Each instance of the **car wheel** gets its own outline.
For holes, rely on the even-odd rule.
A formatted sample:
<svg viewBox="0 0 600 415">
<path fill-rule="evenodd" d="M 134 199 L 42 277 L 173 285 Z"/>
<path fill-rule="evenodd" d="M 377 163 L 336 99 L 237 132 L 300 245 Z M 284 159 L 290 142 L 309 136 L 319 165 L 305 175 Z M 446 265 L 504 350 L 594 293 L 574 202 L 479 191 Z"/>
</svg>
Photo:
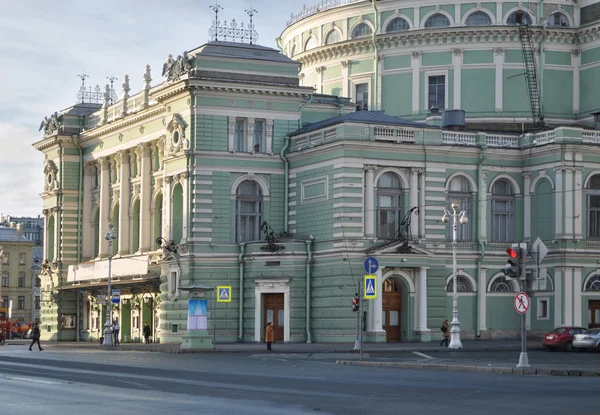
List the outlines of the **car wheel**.
<svg viewBox="0 0 600 415">
<path fill-rule="evenodd" d="M 564 350 L 568 352 L 569 352 L 573 351 L 574 347 L 573 348 L 572 342 L 567 342 L 564 347 Z"/>
</svg>

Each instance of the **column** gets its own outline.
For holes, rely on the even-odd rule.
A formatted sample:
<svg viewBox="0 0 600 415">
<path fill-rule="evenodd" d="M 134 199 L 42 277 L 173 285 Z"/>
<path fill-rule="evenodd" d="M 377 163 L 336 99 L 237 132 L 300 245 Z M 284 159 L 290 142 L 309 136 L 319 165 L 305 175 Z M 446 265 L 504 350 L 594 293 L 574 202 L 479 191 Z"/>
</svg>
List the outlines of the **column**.
<svg viewBox="0 0 600 415">
<path fill-rule="evenodd" d="M 427 326 L 427 273 L 428 267 L 420 267 L 419 270 L 419 274 L 417 280 L 417 291 L 418 313 L 418 320 L 416 325 L 417 331 L 421 333 L 430 331 Z"/>
<path fill-rule="evenodd" d="M 455 25 L 460 25 L 461 23 L 461 5 L 459 4 L 455 4 L 455 10 L 453 18 L 454 18 Z"/>
<path fill-rule="evenodd" d="M 503 24 L 503 7 L 502 9 L 503 4 L 502 2 L 498 2 L 496 5 L 496 11 L 495 15 L 496 19 L 496 24 L 501 25 Z"/>
<path fill-rule="evenodd" d="M 582 324 L 582 268 L 573 268 L 573 325 L 577 326 L 581 326 Z"/>
<path fill-rule="evenodd" d="M 116 155 L 116 162 L 120 164 L 120 180 L 119 203 L 119 229 L 117 230 L 118 244 L 119 249 L 117 254 L 122 255 L 129 253 L 130 217 L 129 213 L 130 203 L 130 177 L 129 156 L 127 151 L 119 151 Z"/>
<path fill-rule="evenodd" d="M 419 170 L 415 168 L 411 168 L 410 171 L 409 197 L 409 209 L 411 209 L 418 206 L 419 202 L 418 197 L 418 176 Z M 418 235 L 418 221 L 411 215 L 410 227 L 412 239 L 413 238 Z"/>
<path fill-rule="evenodd" d="M 477 285 L 479 296 L 478 298 L 479 302 L 478 306 L 479 310 L 479 328 L 480 332 L 487 331 L 487 293 L 487 268 L 482 267 Z"/>
<path fill-rule="evenodd" d="M 183 222 L 182 229 L 182 242 L 187 242 L 188 234 L 188 213 L 189 209 L 188 206 L 189 202 L 188 185 L 189 176 L 188 172 L 184 172 L 180 174 L 180 182 L 182 187 L 183 193 L 182 197 L 183 213 L 182 218 Z M 181 241 L 176 241 L 177 244 Z"/>
<path fill-rule="evenodd" d="M 382 326 L 383 314 L 382 294 L 379 294 L 376 299 L 369 302 L 373 304 L 373 308 L 372 313 L 374 317 L 374 324 L 372 330 L 378 333 L 383 333 L 384 331 Z M 382 292 L 383 282 L 383 277 L 384 267 L 379 267 L 378 271 L 376 272 L 378 284 L 378 289 L 380 293 Z"/>
<path fill-rule="evenodd" d="M 316 72 L 316 84 L 315 88 L 317 93 L 321 94 L 322 92 L 323 69 L 323 67 L 322 66 L 318 66 L 315 68 Z"/>
<path fill-rule="evenodd" d="M 528 172 L 522 175 L 524 179 L 524 188 L 523 192 L 524 198 L 524 240 L 528 242 L 531 238 L 531 197 L 530 193 L 531 181 L 531 174 Z"/>
<path fill-rule="evenodd" d="M 43 212 L 44 218 L 43 216 L 44 221 L 43 226 L 43 259 L 48 259 L 49 257 L 48 246 L 49 246 L 48 241 L 48 234 L 49 236 L 48 228 L 49 214 L 49 210 L 44 208 Z"/>
<path fill-rule="evenodd" d="M 425 224 L 425 219 L 426 197 L 426 185 L 425 181 L 426 173 L 424 169 L 422 169 L 420 177 L 420 193 L 419 200 L 420 198 L 418 219 L 419 221 L 419 238 L 424 239 L 426 235 Z"/>
<path fill-rule="evenodd" d="M 582 230 L 582 223 L 583 217 L 585 213 L 583 210 L 583 195 L 582 188 L 583 180 L 582 176 L 583 170 L 580 168 L 576 168 L 574 172 L 575 177 L 574 178 L 575 185 L 574 196 L 574 237 L 577 241 L 583 239 Z"/>
<path fill-rule="evenodd" d="M 414 7 L 413 9 L 414 13 L 413 28 L 415 29 L 420 28 L 420 7 Z"/>
<path fill-rule="evenodd" d="M 169 240 L 171 235 L 170 229 L 171 219 L 171 211 L 172 181 L 172 177 L 164 177 L 163 182 L 163 207 L 162 230 L 162 234 L 161 236 L 165 239 Z"/>
<path fill-rule="evenodd" d="M 149 252 L 152 245 L 150 238 L 150 229 L 151 225 L 150 221 L 151 195 L 152 197 L 151 184 L 151 160 L 150 147 L 146 142 L 138 146 L 141 157 L 141 177 L 140 200 L 140 252 Z"/>
<path fill-rule="evenodd" d="M 562 317 L 563 303 L 563 267 L 556 267 L 554 275 L 554 293 L 555 297 L 554 312 L 554 326 L 556 327 L 561 326 L 563 321 Z"/>
<path fill-rule="evenodd" d="M 341 62 L 342 68 L 342 77 L 343 81 L 342 92 L 342 96 L 347 97 L 349 96 L 349 74 L 348 61 L 343 61 Z"/>
<path fill-rule="evenodd" d="M 495 112 L 503 112 L 503 69 L 505 58 L 505 49 L 501 48 L 495 48 L 494 51 L 495 77 Z M 498 3 L 499 8 L 502 3 Z"/>
<path fill-rule="evenodd" d="M 272 148 L 273 142 L 274 120 L 270 119 L 266 121 L 266 153 L 269 154 L 273 154 L 273 152 Z"/>
<path fill-rule="evenodd" d="M 567 268 L 563 268 L 564 306 L 564 318 L 563 325 L 573 325 L 573 268 Z"/>
<path fill-rule="evenodd" d="M 60 238 L 61 221 L 61 217 L 60 212 L 58 206 L 51 209 L 54 213 L 55 218 L 54 225 L 55 229 L 54 230 L 54 261 L 61 261 L 62 259 L 60 252 L 61 248 L 60 244 L 61 236 Z"/>
<path fill-rule="evenodd" d="M 564 230 L 566 238 L 572 238 L 573 234 L 573 169 L 566 169 L 564 173 L 565 177 L 564 198 L 565 196 L 565 210 L 564 215 L 565 221 Z"/>
<path fill-rule="evenodd" d="M 374 166 L 365 166 L 365 201 L 364 214 L 365 236 L 368 238 L 374 238 L 375 236 L 374 228 L 375 214 L 375 205 L 374 200 L 375 196 L 374 183 Z"/>
<path fill-rule="evenodd" d="M 247 118 L 246 147 L 246 151 L 249 153 L 253 153 L 253 145 L 254 131 L 255 119 L 253 118 Z"/>
<path fill-rule="evenodd" d="M 453 74 L 454 92 L 453 105 L 453 109 L 461 109 L 461 95 L 462 75 L 461 70 L 463 59 L 463 50 L 458 48 L 459 49 L 453 49 L 453 59 L 452 57 L 454 76 Z M 457 8 L 460 8 L 460 5 L 456 5 Z"/>
<path fill-rule="evenodd" d="M 487 193 L 487 178 L 488 170 L 483 170 L 478 184 L 479 192 L 483 192 L 484 196 L 479 203 L 479 213 L 478 224 L 479 222 L 478 230 L 480 237 L 483 241 L 487 241 L 487 200 L 491 200 L 491 193 Z"/>
<path fill-rule="evenodd" d="M 420 65 L 421 51 L 411 51 L 412 85 L 412 115 L 418 115 L 420 111 L 420 100 L 419 102 L 420 94 Z"/>
<path fill-rule="evenodd" d="M 581 61 L 580 52 L 579 48 L 572 51 L 573 78 L 573 114 L 575 115 L 579 114 L 580 108 L 580 67 Z"/>
<path fill-rule="evenodd" d="M 564 233 L 563 230 L 563 172 L 562 168 L 556 168 L 555 171 L 555 234 L 557 239 L 561 239 Z"/>
<path fill-rule="evenodd" d="M 97 235 L 99 239 L 99 254 L 100 258 L 107 257 L 108 252 L 108 245 L 104 239 L 104 234 L 108 229 L 108 225 L 110 213 L 110 195 L 109 188 L 110 184 L 109 157 L 103 157 L 98 159 L 98 168 L 100 171 L 100 197 L 99 220 L 99 235 Z"/>
<path fill-rule="evenodd" d="M 91 194 L 92 186 L 92 181 L 94 172 L 94 168 L 93 164 L 89 163 L 84 165 L 84 170 L 82 202 L 83 202 L 82 209 L 82 221 L 81 225 L 82 233 L 80 236 L 81 238 L 82 260 L 91 260 L 93 248 L 93 243 L 92 236 L 94 231 L 91 223 L 92 221 L 91 217 L 92 209 L 92 198 Z"/>
</svg>

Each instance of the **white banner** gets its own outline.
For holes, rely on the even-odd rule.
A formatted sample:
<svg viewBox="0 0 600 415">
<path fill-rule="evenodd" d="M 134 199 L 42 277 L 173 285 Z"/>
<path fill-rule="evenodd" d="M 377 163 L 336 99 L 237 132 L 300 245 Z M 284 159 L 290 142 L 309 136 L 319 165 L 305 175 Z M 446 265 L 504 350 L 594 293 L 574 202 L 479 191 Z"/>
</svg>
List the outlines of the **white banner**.
<svg viewBox="0 0 600 415">
<path fill-rule="evenodd" d="M 68 269 L 67 283 L 95 280 L 108 280 L 108 260 L 99 261 L 83 263 L 76 265 L 70 265 Z M 143 276 L 148 274 L 148 255 L 142 255 L 129 258 L 112 259 L 112 278 L 130 276 Z"/>
</svg>

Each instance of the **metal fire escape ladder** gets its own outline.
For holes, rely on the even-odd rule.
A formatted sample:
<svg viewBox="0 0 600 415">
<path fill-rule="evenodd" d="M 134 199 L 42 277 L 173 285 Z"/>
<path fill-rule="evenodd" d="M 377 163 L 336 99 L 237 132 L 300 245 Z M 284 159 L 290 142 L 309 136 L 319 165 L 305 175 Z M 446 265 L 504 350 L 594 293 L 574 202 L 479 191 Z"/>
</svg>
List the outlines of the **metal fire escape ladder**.
<svg viewBox="0 0 600 415">
<path fill-rule="evenodd" d="M 525 76 L 530 102 L 534 125 L 539 125 L 543 123 L 543 117 L 540 98 L 540 91 L 534 53 L 533 42 L 533 36 L 531 28 L 528 24 L 519 25 L 519 35 L 521 43 L 523 57 L 525 68 Z"/>
</svg>

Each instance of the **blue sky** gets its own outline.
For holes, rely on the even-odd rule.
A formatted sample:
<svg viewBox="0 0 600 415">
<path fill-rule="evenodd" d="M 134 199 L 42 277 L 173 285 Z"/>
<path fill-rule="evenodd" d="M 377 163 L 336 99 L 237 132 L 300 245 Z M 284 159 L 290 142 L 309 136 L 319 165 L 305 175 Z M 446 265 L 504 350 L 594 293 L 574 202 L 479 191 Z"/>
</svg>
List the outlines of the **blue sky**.
<svg viewBox="0 0 600 415">
<path fill-rule="evenodd" d="M 117 77 L 117 96 L 124 74 L 130 75 L 131 96 L 141 89 L 145 64 L 151 65 L 153 86 L 161 82 L 161 68 L 168 54 L 178 55 L 206 43 L 209 39 L 208 32 L 214 19 L 214 12 L 208 7 L 215 4 L 214 0 L 176 0 L 172 1 L 134 0 L 91 2 L 76 0 L 49 1 L 45 0 L 12 1 L 0 0 L 0 80 L 0 193 L 0 213 L 16 216 L 37 216 L 42 210 L 42 200 L 39 196 L 43 188 L 43 155 L 31 146 L 43 136 L 38 130 L 41 120 L 47 115 L 75 104 L 81 81 L 77 75 L 87 73 L 86 85 L 105 85 L 109 76 Z M 254 16 L 255 25 L 260 37 L 259 44 L 276 48 L 275 38 L 281 34 L 291 14 L 301 11 L 303 3 L 291 0 L 217 0 L 223 8 L 219 15 L 221 20 L 247 22 L 249 18 L 244 10 L 252 8 L 259 12 Z M 309 5 L 318 2 L 306 0 Z"/>
</svg>

